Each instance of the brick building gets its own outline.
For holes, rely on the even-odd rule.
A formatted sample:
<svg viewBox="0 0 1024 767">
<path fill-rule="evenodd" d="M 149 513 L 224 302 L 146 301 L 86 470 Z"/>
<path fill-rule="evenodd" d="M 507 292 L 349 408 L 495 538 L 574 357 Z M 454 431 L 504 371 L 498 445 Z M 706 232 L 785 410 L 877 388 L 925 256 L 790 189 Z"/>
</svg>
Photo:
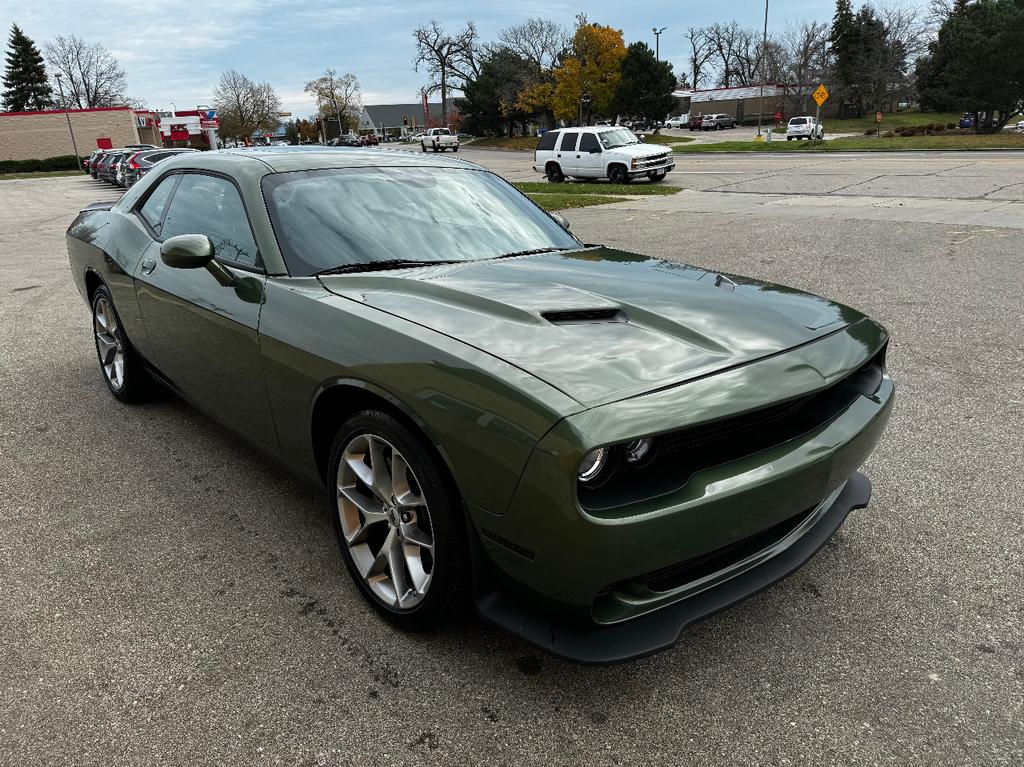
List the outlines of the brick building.
<svg viewBox="0 0 1024 767">
<path fill-rule="evenodd" d="M 115 147 L 136 143 L 161 144 L 158 123 L 150 112 L 138 112 L 128 107 L 105 108 L 27 112 L 0 112 L 0 160 L 46 159 L 51 157 L 74 154 L 72 134 L 80 156 L 88 156 L 95 148 L 110 146 Z"/>
</svg>

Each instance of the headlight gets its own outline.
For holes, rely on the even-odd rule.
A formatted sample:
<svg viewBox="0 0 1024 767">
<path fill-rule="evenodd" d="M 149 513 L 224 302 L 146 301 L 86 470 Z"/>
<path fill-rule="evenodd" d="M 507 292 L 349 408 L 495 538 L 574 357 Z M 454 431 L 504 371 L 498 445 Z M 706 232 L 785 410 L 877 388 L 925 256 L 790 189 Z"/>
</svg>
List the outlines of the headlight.
<svg viewBox="0 0 1024 767">
<path fill-rule="evenodd" d="M 631 161 L 631 167 L 632 169 L 636 169 L 638 165 L 638 160 L 634 157 Z"/>
<path fill-rule="evenodd" d="M 653 441 L 651 438 L 641 438 L 629 442 L 624 445 L 624 452 L 626 463 L 633 466 L 641 465 L 652 455 Z"/>
<path fill-rule="evenodd" d="M 608 462 L 610 452 L 608 448 L 599 448 L 592 451 L 585 456 L 581 462 L 578 471 L 578 478 L 581 482 L 586 483 L 592 482 L 601 475 Z"/>
</svg>

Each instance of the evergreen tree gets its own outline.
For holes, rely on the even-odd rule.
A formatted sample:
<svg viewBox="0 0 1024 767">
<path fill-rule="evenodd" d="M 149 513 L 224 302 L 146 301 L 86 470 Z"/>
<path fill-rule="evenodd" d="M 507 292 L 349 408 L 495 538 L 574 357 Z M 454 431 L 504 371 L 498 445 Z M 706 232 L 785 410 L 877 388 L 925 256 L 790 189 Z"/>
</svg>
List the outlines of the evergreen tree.
<svg viewBox="0 0 1024 767">
<path fill-rule="evenodd" d="M 832 78 L 832 91 L 836 99 L 842 104 L 855 104 L 859 108 L 861 101 L 858 85 L 858 69 L 862 55 L 862 45 L 860 27 L 854 14 L 850 0 L 836 0 L 836 9 L 830 33 L 830 52 L 833 59 Z"/>
<path fill-rule="evenodd" d="M 616 96 L 617 112 L 624 116 L 654 120 L 663 120 L 675 106 L 675 99 L 672 94 L 676 86 L 676 81 L 671 64 L 656 60 L 654 53 L 644 42 L 637 42 L 630 45 L 622 62 L 620 71 L 621 75 L 617 88 Z"/>
<path fill-rule="evenodd" d="M 42 55 L 31 39 L 27 37 L 17 25 L 13 23 L 10 34 L 3 83 L 4 88 L 2 104 L 3 111 L 35 111 L 45 109 L 52 104 L 52 90 L 47 77 L 46 69 Z"/>
</svg>

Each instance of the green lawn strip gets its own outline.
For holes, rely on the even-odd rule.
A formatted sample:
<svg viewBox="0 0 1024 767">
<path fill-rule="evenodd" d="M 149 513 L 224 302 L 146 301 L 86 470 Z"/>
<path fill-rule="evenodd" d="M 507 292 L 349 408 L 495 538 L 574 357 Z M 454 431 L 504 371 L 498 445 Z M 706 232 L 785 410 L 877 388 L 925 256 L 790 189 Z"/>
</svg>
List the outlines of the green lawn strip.
<svg viewBox="0 0 1024 767">
<path fill-rule="evenodd" d="M 471 141 L 465 143 L 465 146 L 475 148 L 488 148 L 518 150 L 526 150 L 533 151 L 536 147 L 538 141 L 537 137 L 526 136 L 522 137 L 488 137 L 476 138 Z"/>
<path fill-rule="evenodd" d="M 666 135 L 654 135 L 649 133 L 645 135 L 644 142 L 650 144 L 671 145 L 686 143 L 694 141 L 696 137 L 688 136 Z"/>
<path fill-rule="evenodd" d="M 641 182 L 627 185 L 614 185 L 607 183 L 579 183 L 567 182 L 559 185 L 546 182 L 518 182 L 513 185 L 521 191 L 528 194 L 594 195 L 671 195 L 677 193 L 682 190 L 678 187 Z"/>
<path fill-rule="evenodd" d="M 41 178 L 76 176 L 84 175 L 81 171 L 73 170 L 67 170 L 63 171 L 36 172 L 16 173 L 6 173 L 0 174 L 0 180 L 36 179 Z"/>
<path fill-rule="evenodd" d="M 627 198 L 604 195 L 591 195 L 556 192 L 557 193 L 529 193 L 528 196 L 544 209 L 550 211 L 555 211 L 564 209 L 579 208 L 628 201 Z"/>
<path fill-rule="evenodd" d="M 941 125 L 944 129 L 950 122 L 957 126 L 963 113 L 924 113 L 916 111 L 905 111 L 907 112 L 889 113 L 883 112 L 881 126 L 883 132 L 902 127 L 921 127 L 930 124 Z M 875 128 L 875 114 L 873 112 L 860 118 L 842 119 L 826 119 L 822 120 L 827 131 L 835 133 L 863 133 L 867 130 Z"/>
<path fill-rule="evenodd" d="M 865 151 L 898 151 L 912 149 L 955 150 L 988 149 L 1024 149 L 1024 134 L 1004 132 L 997 134 L 970 134 L 954 136 L 874 137 L 861 137 L 841 138 L 822 142 L 774 140 L 770 142 L 734 141 L 674 147 L 675 153 L 756 152 L 787 152 L 814 151 L 818 152 Z"/>
</svg>

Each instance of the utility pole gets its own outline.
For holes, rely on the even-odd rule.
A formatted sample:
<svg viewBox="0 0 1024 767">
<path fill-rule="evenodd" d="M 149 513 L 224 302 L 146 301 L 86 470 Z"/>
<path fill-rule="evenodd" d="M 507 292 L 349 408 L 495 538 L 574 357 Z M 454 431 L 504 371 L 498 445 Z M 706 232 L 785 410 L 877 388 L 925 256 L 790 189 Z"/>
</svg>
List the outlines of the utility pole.
<svg viewBox="0 0 1024 767">
<path fill-rule="evenodd" d="M 57 72 L 56 77 L 58 84 L 60 97 L 67 123 L 77 164 L 80 170 L 83 170 L 81 159 L 77 148 L 77 144 L 75 139 L 67 105 L 64 98 L 62 83 L 62 75 Z"/>
<path fill-rule="evenodd" d="M 760 57 L 761 61 L 761 79 L 759 100 L 758 119 L 757 136 L 761 137 L 761 130 L 763 107 L 763 95 L 765 75 L 765 69 L 764 65 L 766 49 L 768 14 L 768 4 L 769 0 L 765 0 L 765 9 L 762 48 Z"/>
<path fill-rule="evenodd" d="M 660 35 L 668 28 L 666 27 L 659 28 L 655 27 L 652 30 L 655 36 L 656 40 L 656 60 L 660 61 Z"/>
</svg>

